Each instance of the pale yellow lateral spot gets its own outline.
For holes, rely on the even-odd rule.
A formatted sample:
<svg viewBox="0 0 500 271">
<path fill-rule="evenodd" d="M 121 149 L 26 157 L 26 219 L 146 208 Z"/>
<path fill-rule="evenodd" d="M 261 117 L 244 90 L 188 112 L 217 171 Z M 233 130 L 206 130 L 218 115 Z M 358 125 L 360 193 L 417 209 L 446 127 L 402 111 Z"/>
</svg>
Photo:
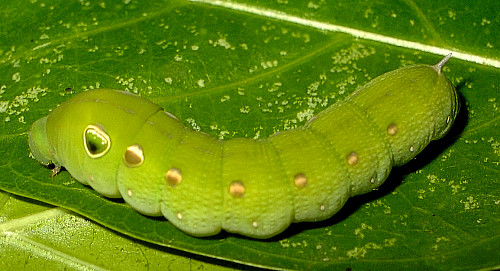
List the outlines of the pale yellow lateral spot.
<svg viewBox="0 0 500 271">
<path fill-rule="evenodd" d="M 387 131 L 387 133 L 392 136 L 396 135 L 398 133 L 398 129 L 396 125 L 397 124 L 392 123 L 388 126 Z"/>
<path fill-rule="evenodd" d="M 128 147 L 127 148 L 123 158 L 125 163 L 128 167 L 137 167 L 141 165 L 144 161 L 144 155 L 143 150 L 139 145 L 135 144 Z"/>
<path fill-rule="evenodd" d="M 245 188 L 242 182 L 240 181 L 233 181 L 230 185 L 229 192 L 232 196 L 236 198 L 240 197 L 240 198 L 244 196 L 245 190 Z"/>
<path fill-rule="evenodd" d="M 181 183 L 182 179 L 182 174 L 180 170 L 176 168 L 170 168 L 165 174 L 165 178 L 167 182 L 170 186 L 174 186 L 174 187 L 180 183 Z"/>
<path fill-rule="evenodd" d="M 356 152 L 351 152 L 348 156 L 347 154 L 346 160 L 347 158 L 347 163 L 351 166 L 353 166 L 357 164 L 359 160 L 358 156 Z"/>
<path fill-rule="evenodd" d="M 302 188 L 306 186 L 307 186 L 308 182 L 307 176 L 303 173 L 299 173 L 294 176 L 294 183 L 298 188 Z"/>
</svg>

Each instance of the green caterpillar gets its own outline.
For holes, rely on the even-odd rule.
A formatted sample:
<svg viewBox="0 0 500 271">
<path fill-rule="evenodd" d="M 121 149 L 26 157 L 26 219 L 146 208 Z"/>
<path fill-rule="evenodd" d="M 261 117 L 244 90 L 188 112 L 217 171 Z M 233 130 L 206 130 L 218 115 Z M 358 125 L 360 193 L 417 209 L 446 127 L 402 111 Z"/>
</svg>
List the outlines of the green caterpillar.
<svg viewBox="0 0 500 271">
<path fill-rule="evenodd" d="M 148 216 L 164 216 L 179 229 L 194 236 L 208 236 L 217 234 L 222 230 L 255 238 L 268 238 L 279 234 L 293 222 L 325 220 L 336 213 L 350 197 L 371 191 L 381 185 L 388 176 L 391 168 L 408 162 L 427 146 L 430 141 L 443 137 L 451 127 L 458 113 L 459 102 L 454 87 L 442 73 L 442 66 L 450 59 L 450 54 L 434 66 L 420 65 L 401 68 L 377 77 L 358 89 L 343 101 L 336 103 L 310 120 L 302 127 L 277 133 L 267 138 L 257 140 L 240 138 L 228 140 L 219 140 L 186 127 L 176 118 L 151 102 L 129 93 L 106 89 L 87 91 L 75 96 L 33 124 L 29 136 L 30 149 L 35 158 L 45 165 L 52 163 L 58 168 L 64 166 L 76 180 L 91 187 L 106 197 L 121 197 L 137 211 Z"/>
</svg>

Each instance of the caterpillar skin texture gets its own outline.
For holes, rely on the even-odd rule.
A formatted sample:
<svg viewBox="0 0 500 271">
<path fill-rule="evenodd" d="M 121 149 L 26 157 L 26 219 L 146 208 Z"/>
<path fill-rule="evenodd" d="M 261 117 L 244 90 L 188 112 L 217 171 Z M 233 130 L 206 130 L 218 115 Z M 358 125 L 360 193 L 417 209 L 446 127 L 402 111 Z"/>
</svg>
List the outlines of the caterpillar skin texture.
<svg viewBox="0 0 500 271">
<path fill-rule="evenodd" d="M 30 149 L 35 158 L 42 163 L 65 167 L 76 180 L 90 186 L 104 196 L 114 198 L 121 197 L 138 212 L 150 216 L 164 216 L 179 229 L 193 236 L 208 236 L 217 234 L 222 230 L 255 238 L 269 238 L 280 233 L 293 222 L 325 220 L 335 214 L 350 197 L 371 191 L 381 185 L 388 176 L 392 166 L 402 165 L 410 160 L 426 147 L 430 141 L 443 137 L 453 124 L 459 105 L 455 88 L 441 71 L 449 56 L 434 66 L 420 65 L 401 68 L 378 77 L 359 88 L 343 101 L 332 105 L 299 128 L 277 133 L 267 138 L 257 140 L 240 138 L 228 140 L 219 140 L 186 127 L 180 121 L 151 102 L 126 92 L 106 89 L 93 90 L 78 94 L 33 124 L 29 136 Z"/>
</svg>

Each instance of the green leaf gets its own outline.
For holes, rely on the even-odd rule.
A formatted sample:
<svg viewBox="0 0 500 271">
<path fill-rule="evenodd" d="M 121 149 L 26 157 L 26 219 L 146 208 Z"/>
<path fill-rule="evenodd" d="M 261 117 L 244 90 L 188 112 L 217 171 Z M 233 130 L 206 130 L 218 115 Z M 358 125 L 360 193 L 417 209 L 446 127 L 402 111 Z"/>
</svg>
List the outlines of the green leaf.
<svg viewBox="0 0 500 271">
<path fill-rule="evenodd" d="M 496 0 L 465 5 L 460 1 L 379 2 L 373 1 L 225 1 L 155 1 L 151 0 L 95 1 L 2 1 L 0 38 L 0 189 L 7 192 L 0 195 L 0 252 L 2 269 L 124 269 L 204 269 L 217 270 L 248 268 L 238 264 L 278 269 L 315 270 L 348 269 L 468 269 L 494 269 L 499 267 L 500 247 L 499 207 L 500 121 L 499 104 L 500 98 L 500 23 Z M 193 128 L 221 138 L 247 137 L 260 138 L 304 124 L 307 119 L 347 96 L 358 86 L 387 71 L 415 63 L 434 64 L 447 52 L 455 53 L 443 71 L 457 87 L 462 99 L 461 113 L 451 132 L 443 139 L 432 144 L 414 160 L 402 167 L 394 169 L 386 183 L 377 191 L 350 199 L 340 213 L 323 222 L 294 224 L 284 233 L 270 240 L 260 241 L 224 233 L 213 238 L 193 238 L 179 231 L 164 219 L 141 216 L 121 201 L 105 199 L 89 188 L 78 183 L 66 171 L 50 179 L 50 172 L 28 156 L 27 133 L 32 123 L 75 94 L 87 89 L 112 88 L 134 92 L 157 103 Z"/>
</svg>

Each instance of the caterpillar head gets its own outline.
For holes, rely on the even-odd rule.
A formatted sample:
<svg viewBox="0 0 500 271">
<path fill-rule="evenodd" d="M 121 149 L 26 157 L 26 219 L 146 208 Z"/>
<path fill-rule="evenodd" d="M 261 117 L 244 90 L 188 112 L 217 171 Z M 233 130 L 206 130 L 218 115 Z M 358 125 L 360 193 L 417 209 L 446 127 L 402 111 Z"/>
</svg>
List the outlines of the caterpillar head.
<svg viewBox="0 0 500 271">
<path fill-rule="evenodd" d="M 138 99 L 135 95 L 108 89 L 102 89 L 80 93 L 54 110 L 50 115 L 39 120 L 34 123 L 29 134 L 29 143 L 31 151 L 36 160 L 45 165 L 52 163 L 57 166 L 63 165 L 68 172 L 76 179 L 85 184 L 89 185 L 98 192 L 108 197 L 121 197 L 115 181 L 117 171 L 128 151 L 129 147 L 134 145 L 134 135 L 138 133 L 147 118 L 160 110 L 158 106 L 144 99 Z"/>
</svg>

